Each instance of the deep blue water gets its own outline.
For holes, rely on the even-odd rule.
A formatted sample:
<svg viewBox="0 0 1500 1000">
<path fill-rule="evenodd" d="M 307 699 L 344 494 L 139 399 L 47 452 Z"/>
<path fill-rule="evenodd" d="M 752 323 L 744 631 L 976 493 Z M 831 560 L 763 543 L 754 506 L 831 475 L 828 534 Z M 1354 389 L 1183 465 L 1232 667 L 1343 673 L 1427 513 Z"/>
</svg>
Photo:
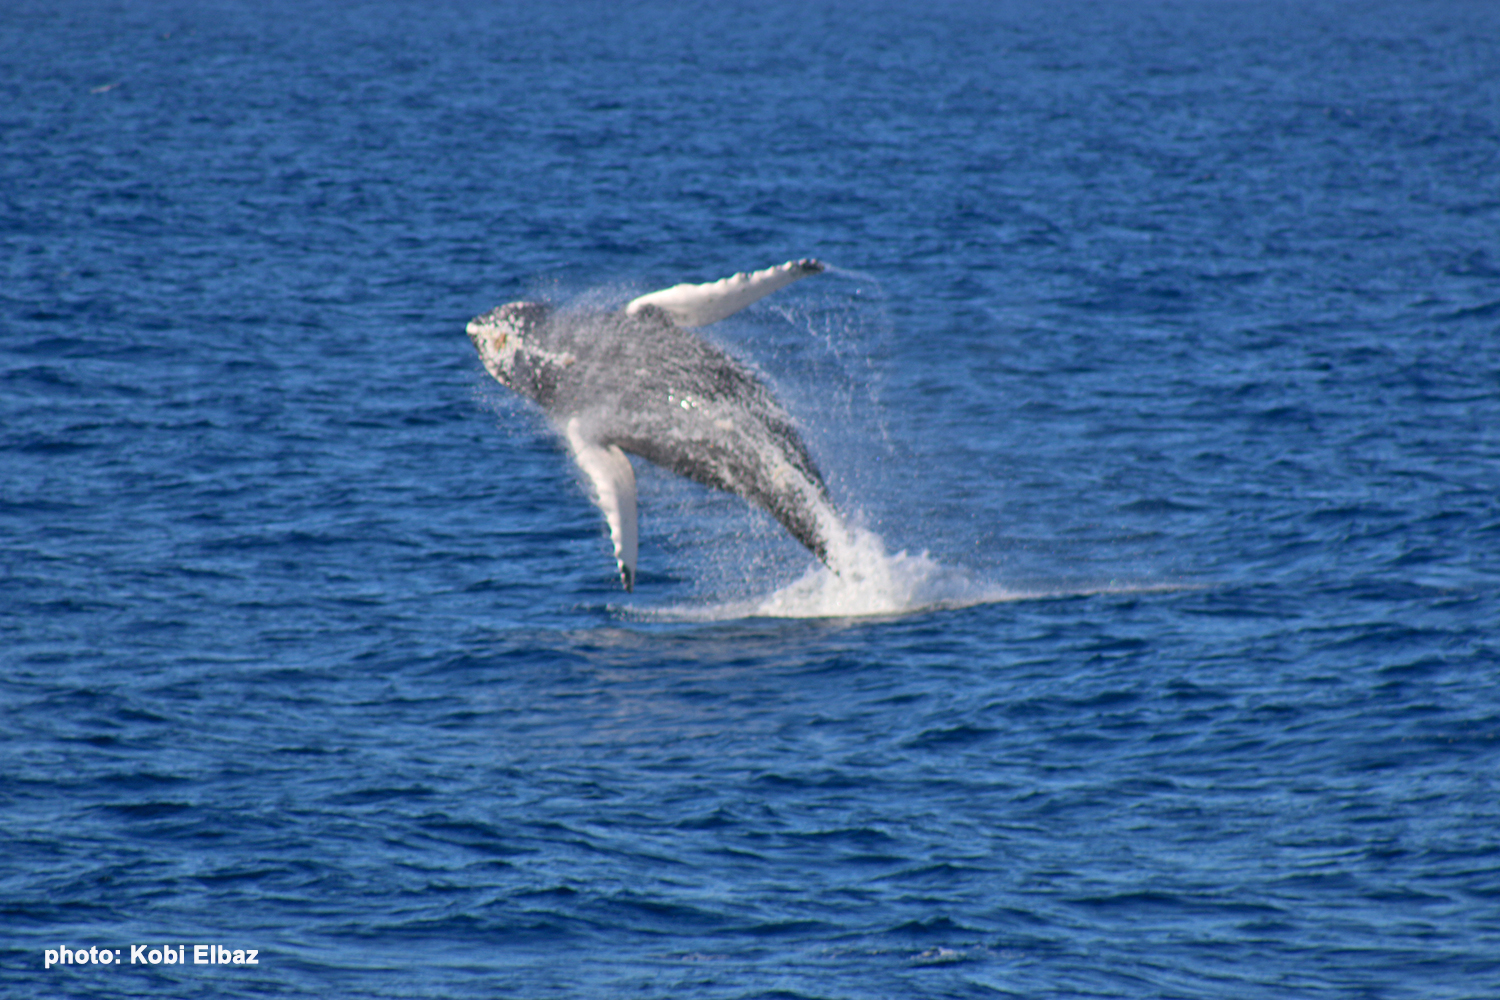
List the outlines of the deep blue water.
<svg viewBox="0 0 1500 1000">
<path fill-rule="evenodd" d="M 662 3 L 100 3 L 11 0 L 0 16 L 0 993 L 13 997 L 892 997 L 1475 998 L 1500 996 L 1500 9 L 1492 3 L 1133 2 L 678 5 Z M 768 516 L 641 465 L 641 579 L 620 590 L 602 520 L 541 415 L 485 376 L 463 330 L 467 318 L 518 296 L 603 302 L 803 256 L 835 266 L 706 332 L 763 372 L 798 419 L 842 509 L 884 543 L 886 579 L 835 585 Z M 128 964 L 131 944 L 257 948 L 255 967 Z M 47 948 L 121 948 L 124 964 L 43 968 Z"/>
</svg>

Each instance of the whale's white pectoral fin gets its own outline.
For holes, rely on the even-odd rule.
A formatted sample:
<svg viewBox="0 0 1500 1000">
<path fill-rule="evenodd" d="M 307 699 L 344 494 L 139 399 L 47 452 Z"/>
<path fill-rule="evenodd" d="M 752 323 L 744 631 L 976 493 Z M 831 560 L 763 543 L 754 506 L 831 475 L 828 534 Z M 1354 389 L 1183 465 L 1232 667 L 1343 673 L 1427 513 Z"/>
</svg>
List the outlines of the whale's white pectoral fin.
<svg viewBox="0 0 1500 1000">
<path fill-rule="evenodd" d="M 588 439 L 581 432 L 578 419 L 574 418 L 567 424 L 566 435 L 575 460 L 588 477 L 593 488 L 595 501 L 606 516 L 622 581 L 627 590 L 633 590 L 638 553 L 636 486 L 633 470 L 628 458 L 618 446 L 602 444 Z"/>
<path fill-rule="evenodd" d="M 676 325 L 684 327 L 704 326 L 725 318 L 798 279 L 824 271 L 824 265 L 817 260 L 803 259 L 749 273 L 742 272 L 715 282 L 703 284 L 681 284 L 638 297 L 626 305 L 625 312 L 633 316 L 646 307 L 654 307 L 666 313 Z"/>
</svg>

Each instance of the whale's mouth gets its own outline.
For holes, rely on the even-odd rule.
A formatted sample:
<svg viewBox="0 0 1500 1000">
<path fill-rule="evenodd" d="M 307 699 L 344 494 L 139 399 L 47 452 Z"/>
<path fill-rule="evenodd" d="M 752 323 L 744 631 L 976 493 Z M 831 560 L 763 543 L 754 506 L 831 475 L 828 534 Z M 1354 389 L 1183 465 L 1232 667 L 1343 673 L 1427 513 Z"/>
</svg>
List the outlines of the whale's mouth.
<svg viewBox="0 0 1500 1000">
<path fill-rule="evenodd" d="M 467 326 L 467 332 L 484 366 L 491 374 L 502 382 L 506 382 L 506 374 L 503 362 L 505 351 L 510 334 L 505 327 L 489 322 L 489 315 L 473 319 Z"/>
<path fill-rule="evenodd" d="M 476 348 L 482 351 L 488 346 L 502 350 L 506 343 L 508 335 L 503 329 L 482 325 L 476 320 L 469 324 L 467 330 L 469 336 Z"/>
<path fill-rule="evenodd" d="M 519 301 L 505 304 L 472 319 L 467 325 L 466 330 L 487 370 L 502 383 L 509 384 L 517 355 L 526 348 L 526 336 L 546 322 L 550 308 L 543 303 Z"/>
<path fill-rule="evenodd" d="M 482 352 L 487 344 L 494 342 L 493 332 L 499 331 L 501 344 L 504 340 L 506 334 L 490 321 L 491 313 L 486 315 L 474 318 L 467 324 L 466 331 L 475 347 Z"/>
<path fill-rule="evenodd" d="M 518 301 L 505 304 L 472 319 L 467 326 L 467 332 L 476 345 L 484 338 L 502 347 L 509 334 L 521 335 L 544 322 L 550 307 L 540 302 Z"/>
</svg>

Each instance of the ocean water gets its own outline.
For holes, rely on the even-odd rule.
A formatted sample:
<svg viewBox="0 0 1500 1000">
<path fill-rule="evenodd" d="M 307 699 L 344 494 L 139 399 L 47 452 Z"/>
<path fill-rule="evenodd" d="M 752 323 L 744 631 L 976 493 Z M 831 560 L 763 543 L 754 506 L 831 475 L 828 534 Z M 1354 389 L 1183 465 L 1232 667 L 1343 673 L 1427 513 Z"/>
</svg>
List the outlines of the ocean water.
<svg viewBox="0 0 1500 1000">
<path fill-rule="evenodd" d="M 0 994 L 18 997 L 1496 998 L 1500 987 L 1500 6 L 1485 2 L 782 3 L 203 3 L 10 0 L 0 17 Z M 468 318 L 520 296 L 596 304 L 804 256 L 831 268 L 704 332 L 762 373 L 797 420 L 857 538 L 859 572 L 832 579 L 766 515 L 641 464 L 641 565 L 635 593 L 620 589 L 602 519 L 542 415 L 487 377 L 463 331 Z M 200 944 L 255 954 L 255 965 L 196 963 Z M 61 949 L 93 948 L 118 962 L 61 963 Z"/>
</svg>

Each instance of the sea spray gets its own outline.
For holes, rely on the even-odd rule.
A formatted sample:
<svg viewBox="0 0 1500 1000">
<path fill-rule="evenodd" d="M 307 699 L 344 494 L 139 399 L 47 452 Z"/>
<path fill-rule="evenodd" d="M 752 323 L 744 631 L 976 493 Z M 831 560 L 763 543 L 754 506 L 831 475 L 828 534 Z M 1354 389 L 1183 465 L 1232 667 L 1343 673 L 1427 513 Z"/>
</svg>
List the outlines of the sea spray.
<svg viewBox="0 0 1500 1000">
<path fill-rule="evenodd" d="M 793 618 L 828 618 L 889 616 L 1004 601 L 1029 596 L 975 578 L 964 569 L 941 564 L 926 554 L 888 553 L 881 536 L 863 527 L 846 527 L 832 535 L 832 562 L 840 568 L 838 574 L 821 565 L 811 565 L 802 576 L 764 596 L 698 605 L 676 605 L 652 609 L 635 609 L 644 617 L 657 620 L 712 621 L 756 617 Z"/>
<path fill-rule="evenodd" d="M 855 617 L 902 614 L 939 607 L 954 607 L 1007 599 L 1010 593 L 978 582 L 961 569 L 940 564 L 924 553 L 914 555 L 904 551 L 888 554 L 880 536 L 861 527 L 846 530 L 835 544 L 838 575 L 818 566 L 811 569 L 800 578 L 763 599 L 751 613 L 756 616 L 779 617 Z"/>
</svg>

